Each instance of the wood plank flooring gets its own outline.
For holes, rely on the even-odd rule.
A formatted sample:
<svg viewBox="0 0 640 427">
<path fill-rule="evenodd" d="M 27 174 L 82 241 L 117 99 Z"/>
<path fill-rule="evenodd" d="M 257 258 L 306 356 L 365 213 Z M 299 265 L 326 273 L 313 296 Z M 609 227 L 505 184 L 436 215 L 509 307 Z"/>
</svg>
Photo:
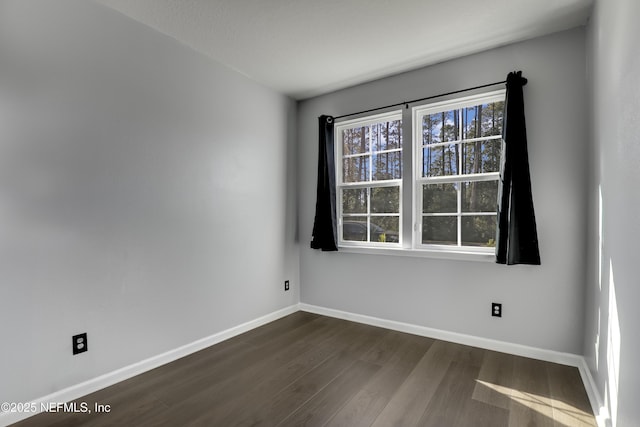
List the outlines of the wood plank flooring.
<svg viewBox="0 0 640 427">
<path fill-rule="evenodd" d="M 93 409 L 96 403 L 110 406 L 110 413 L 43 413 L 14 425 L 19 427 L 46 426 L 309 426 L 381 427 L 394 426 L 471 427 L 596 426 L 585 391 L 576 368 L 569 367 L 412 335 L 298 311 L 291 315 L 181 359 L 79 399 Z"/>
</svg>

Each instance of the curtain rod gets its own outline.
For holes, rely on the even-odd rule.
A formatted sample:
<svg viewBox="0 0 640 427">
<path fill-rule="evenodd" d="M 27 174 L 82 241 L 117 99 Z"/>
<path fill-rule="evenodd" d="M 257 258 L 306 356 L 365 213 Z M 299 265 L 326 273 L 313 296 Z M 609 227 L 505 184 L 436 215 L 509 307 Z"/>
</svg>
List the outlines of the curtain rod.
<svg viewBox="0 0 640 427">
<path fill-rule="evenodd" d="M 441 97 L 460 93 L 474 90 L 506 83 L 506 79 L 505 81 L 501 81 L 482 85 L 464 89 L 454 91 L 426 97 L 384 106 L 365 110 L 333 117 L 333 120 L 356 115 L 375 111 L 390 108 L 405 105 L 407 109 L 409 104 L 416 102 L 428 100 Z M 524 79 L 524 84 L 526 84 L 526 79 Z"/>
</svg>

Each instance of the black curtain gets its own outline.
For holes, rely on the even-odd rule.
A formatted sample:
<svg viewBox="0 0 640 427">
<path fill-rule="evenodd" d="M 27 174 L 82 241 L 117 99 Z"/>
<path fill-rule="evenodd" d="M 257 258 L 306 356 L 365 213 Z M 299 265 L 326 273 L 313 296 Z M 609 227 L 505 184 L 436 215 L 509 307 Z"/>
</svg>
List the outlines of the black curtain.
<svg viewBox="0 0 640 427">
<path fill-rule="evenodd" d="M 503 126 L 502 155 L 498 201 L 498 217 L 496 247 L 496 262 L 502 264 L 525 264 L 540 265 L 540 259 L 534 209 L 532 195 L 528 157 L 523 95 L 523 87 L 527 82 L 521 71 L 509 73 L 506 83 L 506 95 Z"/>
<path fill-rule="evenodd" d="M 326 251 L 337 251 L 337 235 L 335 202 L 336 198 L 334 145 L 334 121 L 332 116 L 323 115 L 319 117 L 319 148 L 316 210 L 311 244 L 311 248 Z"/>
</svg>

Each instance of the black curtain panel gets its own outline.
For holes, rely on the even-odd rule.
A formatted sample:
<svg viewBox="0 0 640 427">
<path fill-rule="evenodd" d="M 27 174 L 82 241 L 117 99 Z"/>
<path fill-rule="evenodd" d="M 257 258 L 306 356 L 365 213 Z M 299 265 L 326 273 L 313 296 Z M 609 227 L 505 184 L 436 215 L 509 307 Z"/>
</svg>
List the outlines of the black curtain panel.
<svg viewBox="0 0 640 427">
<path fill-rule="evenodd" d="M 326 251 L 337 251 L 337 235 L 335 202 L 336 198 L 335 170 L 334 147 L 334 121 L 332 116 L 323 115 L 319 117 L 319 146 L 318 169 L 316 210 L 311 244 L 311 248 Z"/>
<path fill-rule="evenodd" d="M 531 186 L 527 147 L 523 94 L 523 87 L 527 82 L 521 71 L 509 73 L 506 83 L 506 95 L 503 126 L 502 155 L 498 201 L 498 217 L 496 247 L 496 262 L 502 264 L 525 264 L 540 265 L 540 258 Z"/>
</svg>

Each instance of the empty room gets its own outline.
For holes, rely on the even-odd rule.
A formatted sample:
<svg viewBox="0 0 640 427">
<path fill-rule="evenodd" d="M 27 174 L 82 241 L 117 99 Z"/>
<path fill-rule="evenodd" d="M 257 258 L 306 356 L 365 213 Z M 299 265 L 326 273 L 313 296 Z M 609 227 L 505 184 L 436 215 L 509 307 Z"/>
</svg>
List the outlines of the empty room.
<svg viewBox="0 0 640 427">
<path fill-rule="evenodd" d="M 475 427 L 566 426 L 628 427 L 640 425 L 640 350 L 636 238 L 640 240 L 640 49 L 640 2 L 633 0 L 343 0 L 0 0 L 0 426 L 392 426 Z"/>
</svg>

